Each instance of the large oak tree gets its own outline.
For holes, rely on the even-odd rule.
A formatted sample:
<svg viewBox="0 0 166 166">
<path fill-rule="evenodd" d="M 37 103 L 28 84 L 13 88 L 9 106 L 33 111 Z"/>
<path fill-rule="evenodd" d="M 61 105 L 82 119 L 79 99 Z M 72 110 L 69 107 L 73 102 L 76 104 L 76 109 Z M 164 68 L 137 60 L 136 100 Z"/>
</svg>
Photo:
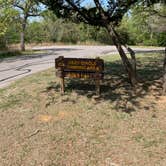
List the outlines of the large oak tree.
<svg viewBox="0 0 166 166">
<path fill-rule="evenodd" d="M 144 5 L 148 6 L 159 1 L 155 0 L 103 0 L 51 0 L 37 0 L 45 4 L 49 9 L 53 10 L 56 15 L 60 17 L 72 19 L 70 20 L 74 21 L 83 22 L 93 26 L 97 26 L 106 28 L 112 39 L 113 43 L 116 47 L 121 57 L 125 69 L 128 74 L 129 79 L 131 83 L 133 86 L 137 83 L 136 64 L 136 60 L 134 51 L 132 49 L 122 42 L 115 28 L 123 18 L 124 14 L 128 12 L 132 6 L 133 5 Z M 124 48 L 129 52 L 131 58 L 129 59 L 126 54 Z M 92 5 L 90 5 L 86 4 L 88 3 Z"/>
</svg>

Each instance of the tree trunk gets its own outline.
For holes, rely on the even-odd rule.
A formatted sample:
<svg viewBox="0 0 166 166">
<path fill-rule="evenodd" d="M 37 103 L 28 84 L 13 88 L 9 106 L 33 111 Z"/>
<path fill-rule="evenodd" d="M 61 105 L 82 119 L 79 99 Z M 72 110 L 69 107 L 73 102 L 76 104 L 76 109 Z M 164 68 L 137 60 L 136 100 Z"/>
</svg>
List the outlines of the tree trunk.
<svg viewBox="0 0 166 166">
<path fill-rule="evenodd" d="M 135 53 L 129 46 L 125 45 L 123 46 L 126 48 L 130 55 L 131 59 L 131 61 L 130 61 L 136 77 L 137 78 L 136 64 L 136 60 Z"/>
<path fill-rule="evenodd" d="M 163 73 L 163 95 L 166 95 L 166 47 L 165 49 L 165 55 L 163 67 L 164 72 Z"/>
<path fill-rule="evenodd" d="M 112 39 L 113 43 L 116 47 L 119 53 L 121 58 L 124 65 L 124 67 L 128 75 L 129 79 L 130 82 L 132 86 L 135 86 L 137 83 L 136 66 L 136 60 L 134 51 L 128 47 L 126 46 L 128 45 L 124 45 L 127 50 L 129 51 L 131 58 L 131 63 L 129 60 L 125 52 L 122 47 L 122 42 L 121 42 L 119 37 L 115 30 L 114 29 L 111 25 L 107 26 L 106 27 L 106 28 L 110 35 Z"/>
<path fill-rule="evenodd" d="M 20 36 L 20 47 L 21 51 L 25 51 L 25 34 L 26 24 L 26 20 L 24 19 L 22 23 L 22 28 Z"/>
</svg>

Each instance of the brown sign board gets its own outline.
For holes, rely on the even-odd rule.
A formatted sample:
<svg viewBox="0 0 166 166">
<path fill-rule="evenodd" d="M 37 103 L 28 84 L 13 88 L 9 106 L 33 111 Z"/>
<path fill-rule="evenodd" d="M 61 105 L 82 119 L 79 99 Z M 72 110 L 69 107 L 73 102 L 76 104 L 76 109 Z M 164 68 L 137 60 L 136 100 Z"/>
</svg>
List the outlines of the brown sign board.
<svg viewBox="0 0 166 166">
<path fill-rule="evenodd" d="M 104 62 L 102 59 L 98 58 L 94 59 L 80 58 L 69 58 L 59 57 L 55 59 L 55 67 L 57 70 L 57 76 L 58 76 L 63 79 L 65 78 L 63 77 L 74 78 L 85 78 L 89 79 L 91 78 L 97 80 L 99 80 L 103 78 L 104 74 Z M 64 81 L 65 80 L 61 81 L 64 82 Z"/>
<path fill-rule="evenodd" d="M 80 72 L 80 75 L 84 73 L 102 73 L 104 70 L 104 62 L 103 60 L 98 58 L 94 59 L 78 58 L 69 58 L 57 57 L 59 58 L 55 59 L 55 68 L 61 70 L 70 72 L 71 71 L 76 72 Z M 80 78 L 79 74 L 78 77 Z M 74 73 L 73 74 L 74 76 Z"/>
</svg>

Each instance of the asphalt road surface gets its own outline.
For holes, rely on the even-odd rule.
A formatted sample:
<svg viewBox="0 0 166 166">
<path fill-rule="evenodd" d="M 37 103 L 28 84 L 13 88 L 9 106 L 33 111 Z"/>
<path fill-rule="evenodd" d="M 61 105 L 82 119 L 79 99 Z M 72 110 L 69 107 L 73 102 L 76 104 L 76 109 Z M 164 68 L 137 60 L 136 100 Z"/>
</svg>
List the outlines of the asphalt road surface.
<svg viewBox="0 0 166 166">
<path fill-rule="evenodd" d="M 46 46 L 44 47 L 35 47 L 32 49 L 37 50 L 42 50 L 47 53 L 44 53 L 25 56 L 11 57 L 13 58 L 0 59 L 0 88 L 7 86 L 14 81 L 20 78 L 24 77 L 33 73 L 47 69 L 54 66 L 54 62 L 55 58 L 59 56 L 70 57 L 75 57 L 79 58 L 84 57 L 95 57 L 102 56 L 110 54 L 114 54 L 117 53 L 116 48 L 113 46 Z M 164 48 L 138 48 L 134 47 L 133 50 L 135 50 L 137 54 L 138 53 L 141 52 L 139 53 L 155 52 L 164 51 Z"/>
</svg>

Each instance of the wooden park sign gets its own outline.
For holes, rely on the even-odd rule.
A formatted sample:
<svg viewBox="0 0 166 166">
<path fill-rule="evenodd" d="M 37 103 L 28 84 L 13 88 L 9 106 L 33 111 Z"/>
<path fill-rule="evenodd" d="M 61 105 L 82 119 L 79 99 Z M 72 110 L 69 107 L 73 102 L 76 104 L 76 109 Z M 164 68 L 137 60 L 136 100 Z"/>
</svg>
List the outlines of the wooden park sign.
<svg viewBox="0 0 166 166">
<path fill-rule="evenodd" d="M 72 78 L 81 78 L 90 79 L 94 79 L 96 83 L 96 92 L 98 96 L 100 93 L 100 80 L 103 79 L 104 73 L 104 62 L 102 59 L 98 58 L 94 59 L 78 58 L 65 58 L 62 56 L 61 56 L 55 59 L 55 68 L 57 69 L 56 74 L 59 78 L 60 76 L 61 84 L 61 93 L 63 94 L 65 89 L 64 80 L 65 77 Z"/>
</svg>

